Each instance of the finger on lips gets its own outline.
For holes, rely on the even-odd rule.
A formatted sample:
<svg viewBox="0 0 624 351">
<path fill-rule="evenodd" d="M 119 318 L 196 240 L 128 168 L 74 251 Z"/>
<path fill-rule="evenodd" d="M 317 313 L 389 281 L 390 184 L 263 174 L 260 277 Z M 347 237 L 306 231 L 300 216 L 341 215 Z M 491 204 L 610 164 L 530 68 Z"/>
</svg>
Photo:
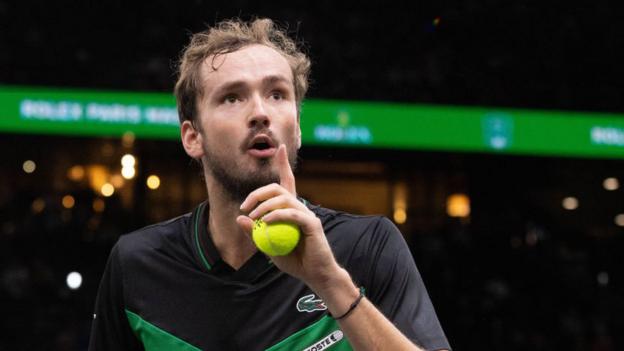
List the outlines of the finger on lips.
<svg viewBox="0 0 624 351">
<path fill-rule="evenodd" d="M 285 193 L 288 193 L 292 195 L 296 194 L 295 182 L 293 173 L 288 160 L 287 150 L 284 144 L 281 144 L 278 149 L 276 160 L 279 172 L 280 180 L 280 184 L 270 184 L 257 189 L 250 193 L 240 206 L 240 210 L 247 212 L 253 209 L 259 201 L 260 202 L 265 201 Z"/>
<path fill-rule="evenodd" d="M 284 143 L 279 146 L 277 158 L 280 180 L 280 185 L 292 194 L 296 194 L 295 179 L 291 168 L 288 159 L 287 149 Z"/>
</svg>

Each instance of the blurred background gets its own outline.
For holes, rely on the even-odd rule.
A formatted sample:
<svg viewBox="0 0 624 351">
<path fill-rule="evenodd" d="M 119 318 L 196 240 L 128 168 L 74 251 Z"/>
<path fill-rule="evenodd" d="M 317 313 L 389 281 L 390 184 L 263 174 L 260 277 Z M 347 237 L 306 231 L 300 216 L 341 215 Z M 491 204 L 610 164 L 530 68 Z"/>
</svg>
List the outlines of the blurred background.
<svg viewBox="0 0 624 351">
<path fill-rule="evenodd" d="M 227 17 L 269 16 L 279 22 L 304 44 L 312 59 L 312 85 L 301 115 L 304 141 L 297 172 L 298 192 L 313 203 L 362 214 L 382 214 L 391 217 L 406 237 L 452 347 L 456 350 L 498 349 L 513 350 L 624 350 L 624 274 L 618 258 L 624 247 L 624 73 L 624 23 L 621 10 L 610 1 L 575 2 L 513 1 L 386 2 L 346 3 L 322 0 L 308 3 L 229 1 L 72 2 L 0 1 L 0 350 L 86 350 L 97 286 L 111 248 L 119 236 L 140 227 L 186 213 L 206 198 L 200 171 L 185 154 L 177 138 L 177 118 L 172 93 L 176 61 L 190 34 Z"/>
</svg>

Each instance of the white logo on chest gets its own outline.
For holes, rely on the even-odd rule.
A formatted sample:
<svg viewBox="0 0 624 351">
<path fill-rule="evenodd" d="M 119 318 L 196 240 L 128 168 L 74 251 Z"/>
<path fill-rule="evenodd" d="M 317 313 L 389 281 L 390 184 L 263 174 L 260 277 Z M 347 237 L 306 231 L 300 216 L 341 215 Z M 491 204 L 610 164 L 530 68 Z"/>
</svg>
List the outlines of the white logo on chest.
<svg viewBox="0 0 624 351">
<path fill-rule="evenodd" d="M 330 347 L 338 342 L 343 339 L 343 334 L 341 330 L 336 330 L 313 345 L 303 350 L 306 351 L 320 351 L 326 349 Z"/>
</svg>

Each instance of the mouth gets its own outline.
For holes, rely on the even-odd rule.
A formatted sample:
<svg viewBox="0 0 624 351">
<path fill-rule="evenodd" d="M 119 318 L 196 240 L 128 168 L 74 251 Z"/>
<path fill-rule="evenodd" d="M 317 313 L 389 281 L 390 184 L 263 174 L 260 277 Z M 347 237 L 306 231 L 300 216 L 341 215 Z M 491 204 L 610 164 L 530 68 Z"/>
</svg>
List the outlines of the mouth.
<svg viewBox="0 0 624 351">
<path fill-rule="evenodd" d="M 248 145 L 247 153 L 254 157 L 261 158 L 267 158 L 273 156 L 277 150 L 275 143 L 268 135 L 264 134 L 259 134 L 252 139 Z"/>
</svg>

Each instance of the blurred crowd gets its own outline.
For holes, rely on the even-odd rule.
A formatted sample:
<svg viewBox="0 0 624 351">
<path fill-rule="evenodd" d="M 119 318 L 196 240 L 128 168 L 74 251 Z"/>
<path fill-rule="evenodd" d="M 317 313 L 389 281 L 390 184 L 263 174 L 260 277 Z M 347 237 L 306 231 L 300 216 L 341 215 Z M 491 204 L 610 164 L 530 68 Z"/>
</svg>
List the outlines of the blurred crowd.
<svg viewBox="0 0 624 351">
<path fill-rule="evenodd" d="M 604 351 L 620 349 L 624 342 L 619 332 L 624 326 L 623 270 L 618 257 L 624 246 L 623 232 L 612 223 L 602 223 L 597 214 L 622 205 L 610 203 L 611 194 L 597 189 L 579 188 L 604 203 L 604 207 L 574 212 L 561 209 L 559 205 L 543 207 L 536 195 L 550 197 L 558 190 L 551 182 L 558 177 L 555 169 L 577 164 L 573 168 L 585 182 L 592 183 L 592 172 L 582 173 L 580 169 L 596 169 L 597 161 L 544 159 L 475 155 L 424 154 L 412 152 L 411 156 L 420 169 L 402 169 L 414 177 L 424 176 L 429 181 L 408 183 L 412 194 L 405 224 L 399 225 L 407 240 L 451 344 L 457 350 L 495 349 L 518 350 L 547 350 L 558 349 Z M 46 173 L 30 179 L 16 171 L 1 176 L 0 217 L 0 323 L 0 350 L 85 350 L 87 345 L 93 305 L 99 281 L 111 248 L 119 236 L 145 225 L 180 214 L 166 213 L 159 219 L 124 207 L 116 193 L 106 198 L 79 184 L 73 184 L 71 209 L 63 205 L 63 197 L 69 193 L 37 184 L 45 182 Z M 437 198 L 455 186 L 452 178 L 461 174 L 471 197 L 471 215 L 465 218 L 450 218 Z M 79 272 L 83 283 L 77 288 L 67 281 L 70 272 Z M 563 188 L 574 188 L 569 179 L 559 179 Z M 175 147 L 174 142 L 160 142 L 161 149 Z M 516 164 L 505 171 L 500 162 Z M 171 162 L 164 161 L 161 167 L 171 167 Z M 179 172 L 193 172 L 182 167 Z"/>
</svg>

